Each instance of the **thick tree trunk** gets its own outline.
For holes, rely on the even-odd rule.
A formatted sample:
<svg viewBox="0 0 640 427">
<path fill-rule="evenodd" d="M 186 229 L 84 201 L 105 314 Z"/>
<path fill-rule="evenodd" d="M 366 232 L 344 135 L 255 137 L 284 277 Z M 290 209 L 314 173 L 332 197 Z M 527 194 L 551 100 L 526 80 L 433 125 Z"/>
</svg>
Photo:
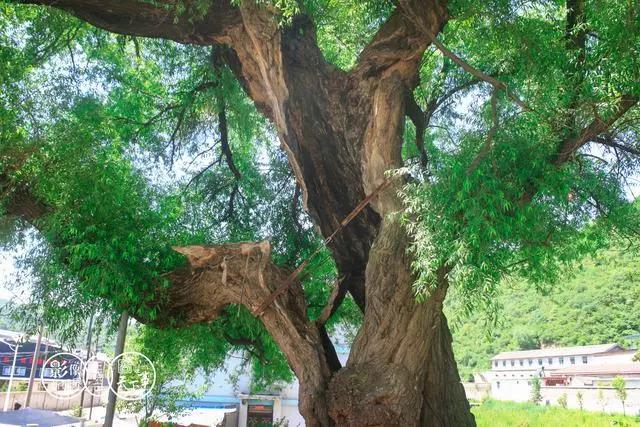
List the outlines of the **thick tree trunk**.
<svg viewBox="0 0 640 427">
<path fill-rule="evenodd" d="M 439 269 L 431 298 L 419 305 L 412 291 L 413 279 L 408 235 L 392 215 L 402 209 L 395 184 L 380 193 L 329 245 L 348 289 L 364 313 L 364 323 L 354 343 L 347 366 L 336 371 L 320 329 L 308 319 L 302 287 L 296 282 L 261 313 L 259 306 L 290 274 L 272 265 L 266 244 L 225 245 L 213 248 L 193 247 L 177 249 L 189 257 L 191 266 L 172 275 L 173 291 L 158 303 L 165 308 L 161 322 L 169 323 L 172 319 L 187 323 L 211 320 L 228 304 L 242 304 L 258 315 L 287 358 L 300 383 L 299 406 L 308 426 L 467 426 L 475 423 L 459 380 L 451 345 L 451 336 L 441 308 L 447 291 L 447 267 Z M 436 35 L 447 20 L 445 0 L 399 0 L 398 6 L 361 55 L 357 66 L 349 72 L 341 71 L 325 61 L 316 42 L 313 23 L 303 15 L 295 17 L 291 26 L 280 26 L 275 10 L 244 0 L 237 9 L 227 0 L 212 1 L 211 12 L 195 25 L 147 2 L 112 0 L 30 0 L 35 3 L 51 4 L 106 29 L 121 33 L 168 38 L 187 43 L 228 45 L 226 60 L 260 110 L 274 123 L 304 197 L 309 215 L 325 237 L 333 233 L 353 208 L 385 180 L 385 172 L 402 166 L 401 151 L 406 93 L 412 90 L 423 52 L 429 44 L 423 29 Z"/>
<path fill-rule="evenodd" d="M 465 426 L 475 424 L 457 372 L 451 345 L 451 337 L 442 309 L 447 287 L 446 271 L 438 271 L 438 282 L 429 300 L 422 304 L 416 303 L 412 289 L 413 275 L 410 269 L 410 256 L 407 252 L 407 237 L 401 225 L 391 220 L 386 220 L 371 250 L 367 273 L 367 306 L 364 323 L 353 345 L 348 365 L 333 377 L 330 387 L 330 414 L 339 426 Z"/>
</svg>

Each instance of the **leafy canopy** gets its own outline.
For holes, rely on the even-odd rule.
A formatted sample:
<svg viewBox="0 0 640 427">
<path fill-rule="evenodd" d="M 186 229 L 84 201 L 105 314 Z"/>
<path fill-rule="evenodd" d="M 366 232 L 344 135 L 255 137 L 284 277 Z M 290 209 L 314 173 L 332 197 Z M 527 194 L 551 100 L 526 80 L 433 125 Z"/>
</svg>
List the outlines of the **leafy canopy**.
<svg viewBox="0 0 640 427">
<path fill-rule="evenodd" d="M 285 156 L 277 147 L 274 131 L 255 109 L 228 68 L 218 63 L 216 49 L 108 34 L 54 10 L 0 2 L 0 176 L 4 185 L 29 189 L 50 211 L 36 223 L 46 243 L 29 259 L 36 273 L 32 301 L 48 324 L 63 324 L 96 310 L 109 314 L 125 309 L 144 315 L 157 290 L 165 285 L 163 275 L 184 261 L 170 250 L 170 245 L 270 239 L 277 263 L 294 268 L 321 244 L 304 212 Z M 505 276 L 519 275 L 539 285 L 557 279 L 566 267 L 585 254 L 606 246 L 611 235 L 637 237 L 638 211 L 631 205 L 627 179 L 638 172 L 638 108 L 632 108 L 608 130 L 605 141 L 589 141 L 567 163 L 554 164 L 559 147 L 595 119 L 611 117 L 621 97 L 640 95 L 638 10 L 625 0 L 586 1 L 585 21 L 567 31 L 567 10 L 563 1 L 450 1 L 451 20 L 438 38 L 451 50 L 485 74 L 498 78 L 529 107 L 523 111 L 505 93 L 465 72 L 434 47 L 424 55 L 414 99 L 429 116 L 422 154 L 416 146 L 417 130 L 407 121 L 403 154 L 413 179 L 402 192 L 406 203 L 405 221 L 413 236 L 418 298 L 427 298 L 437 266 L 446 265 L 464 307 L 493 304 L 497 286 Z M 270 0 L 282 13 L 282 25 L 304 10 L 316 21 L 318 43 L 329 61 L 347 70 L 354 65 L 357 55 L 394 7 L 391 1 Z M 218 321 L 183 331 L 147 332 L 161 342 L 185 335 L 197 342 L 217 342 L 205 360 L 194 352 L 195 362 L 215 366 L 229 350 L 247 349 L 257 375 L 256 387 L 291 375 L 281 354 L 262 326 L 243 309 L 231 306 Z M 312 319 L 319 314 L 337 274 L 327 252 L 311 261 L 304 283 Z M 350 299 L 331 321 L 355 325 L 360 317 Z M 192 9 L 177 1 L 173 6 L 196 21 L 206 9 L 207 1 L 199 0 Z M 570 47 L 570 40 L 585 32 L 584 47 Z M 228 150 L 221 131 L 223 117 L 228 126 Z"/>
</svg>

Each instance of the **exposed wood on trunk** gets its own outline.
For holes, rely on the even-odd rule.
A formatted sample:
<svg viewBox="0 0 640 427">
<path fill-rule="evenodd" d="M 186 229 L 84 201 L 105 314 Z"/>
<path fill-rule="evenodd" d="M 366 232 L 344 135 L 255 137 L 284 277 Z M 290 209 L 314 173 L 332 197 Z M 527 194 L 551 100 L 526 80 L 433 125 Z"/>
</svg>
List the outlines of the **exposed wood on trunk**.
<svg viewBox="0 0 640 427">
<path fill-rule="evenodd" d="M 245 242 L 208 247 L 200 246 L 176 247 L 175 250 L 187 256 L 190 265 L 167 276 L 171 284 L 158 305 L 160 316 L 151 322 L 160 326 L 173 326 L 210 321 L 218 316 L 229 303 L 242 305 L 252 312 L 256 310 L 258 304 L 274 291 L 279 284 L 288 279 L 291 273 L 276 266 L 270 261 L 270 246 L 268 242 Z M 331 373 L 319 329 L 307 318 L 307 308 L 300 282 L 296 281 L 281 296 L 265 309 L 260 318 L 266 328 L 285 355 L 292 369 L 300 381 L 299 399 L 301 412 L 311 425 L 327 425 L 326 399 L 324 395 Z"/>
</svg>

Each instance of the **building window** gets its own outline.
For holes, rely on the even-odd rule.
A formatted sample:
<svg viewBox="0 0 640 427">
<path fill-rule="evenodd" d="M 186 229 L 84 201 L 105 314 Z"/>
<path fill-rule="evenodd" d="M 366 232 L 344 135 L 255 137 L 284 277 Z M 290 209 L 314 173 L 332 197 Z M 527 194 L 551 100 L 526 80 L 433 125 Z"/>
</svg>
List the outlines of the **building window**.
<svg viewBox="0 0 640 427">
<path fill-rule="evenodd" d="M 499 389 L 500 387 L 500 381 L 497 381 L 496 384 L 496 388 Z"/>
<path fill-rule="evenodd" d="M 510 361 L 511 365 L 511 366 L 515 366 L 515 361 L 513 360 Z"/>
<path fill-rule="evenodd" d="M 543 364 L 543 360 L 542 359 L 538 359 L 538 365 L 542 366 L 541 365 Z"/>
<path fill-rule="evenodd" d="M 14 376 L 25 376 L 26 372 L 26 368 L 17 366 L 16 365 L 14 373 Z M 10 376 L 11 374 L 11 366 L 4 366 L 2 371 L 2 375 L 5 376 Z"/>
<path fill-rule="evenodd" d="M 585 364 L 586 364 L 588 359 L 587 360 L 587 356 L 582 356 L 582 363 Z"/>
<path fill-rule="evenodd" d="M 559 364 L 563 364 L 564 363 L 564 359 L 565 358 L 561 357 L 559 359 Z"/>
<path fill-rule="evenodd" d="M 570 357 L 570 362 L 571 364 L 575 364 L 575 357 Z"/>
<path fill-rule="evenodd" d="M 553 364 L 553 360 L 552 358 L 548 358 L 548 364 L 551 365 Z"/>
<path fill-rule="evenodd" d="M 529 366 L 532 366 L 533 365 L 533 361 L 534 360 L 530 359 L 528 360 Z"/>
<path fill-rule="evenodd" d="M 498 361 L 495 361 L 494 364 L 495 367 L 499 366 L 498 365 Z"/>
<path fill-rule="evenodd" d="M 503 360 L 502 364 L 504 368 L 506 365 L 506 361 Z"/>
<path fill-rule="evenodd" d="M 520 360 L 519 362 L 520 366 L 523 366 L 524 364 L 524 360 Z"/>
</svg>

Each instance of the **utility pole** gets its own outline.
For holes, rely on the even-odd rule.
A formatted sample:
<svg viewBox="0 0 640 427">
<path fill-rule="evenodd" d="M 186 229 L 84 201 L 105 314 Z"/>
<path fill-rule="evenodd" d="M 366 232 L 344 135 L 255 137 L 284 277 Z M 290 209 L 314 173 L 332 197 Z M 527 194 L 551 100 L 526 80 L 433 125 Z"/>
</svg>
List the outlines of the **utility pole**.
<svg viewBox="0 0 640 427">
<path fill-rule="evenodd" d="M 120 376 L 118 367 L 115 365 L 112 369 L 112 385 L 109 391 L 108 401 L 106 411 L 104 427 L 112 427 L 115 413 L 115 407 L 117 398 L 116 393 L 118 389 L 119 377 Z M 118 330 L 115 348 L 115 353 L 114 358 L 115 358 L 122 354 L 124 350 L 125 341 L 129 315 L 125 310 L 121 315 Z"/>
<path fill-rule="evenodd" d="M 38 361 L 40 354 L 40 349 L 42 337 L 43 327 L 42 323 L 38 327 L 38 333 L 36 346 L 34 352 L 29 379 L 27 393 L 25 403 L 25 408 L 30 407 L 30 403 L 33 391 L 34 384 L 36 371 L 38 366 Z"/>
<path fill-rule="evenodd" d="M 99 360 L 97 359 L 99 344 L 99 340 L 101 332 L 101 323 L 97 323 L 97 327 L 95 339 L 95 351 L 96 359 Z M 93 407 L 95 390 L 95 387 L 92 387 L 92 391 L 90 399 L 90 402 L 89 415 L 88 419 L 91 420 Z"/>
<path fill-rule="evenodd" d="M 16 367 L 17 357 L 18 351 L 20 346 L 26 338 L 27 341 L 29 337 L 22 336 L 15 341 L 14 355 L 11 372 L 5 398 L 3 409 L 4 412 L 8 411 L 10 399 L 11 390 Z"/>
<path fill-rule="evenodd" d="M 45 344 L 45 348 L 44 355 L 43 357 L 44 361 L 48 360 L 49 348 L 49 338 L 46 338 Z M 46 409 L 46 401 L 48 393 L 45 392 L 43 398 L 42 409 Z M 43 363 L 43 367 L 44 369 L 44 365 Z"/>
<path fill-rule="evenodd" d="M 94 313 L 92 313 L 90 317 L 89 322 L 87 336 L 87 346 L 85 360 L 85 365 L 88 360 L 90 356 L 91 348 L 92 333 L 94 317 Z M 80 399 L 80 413 L 82 414 L 84 410 L 84 406 L 85 388 L 83 388 L 81 392 Z M 82 375 L 85 375 L 85 372 L 82 372 Z M 86 381 L 86 378 L 83 378 L 83 381 Z"/>
</svg>

